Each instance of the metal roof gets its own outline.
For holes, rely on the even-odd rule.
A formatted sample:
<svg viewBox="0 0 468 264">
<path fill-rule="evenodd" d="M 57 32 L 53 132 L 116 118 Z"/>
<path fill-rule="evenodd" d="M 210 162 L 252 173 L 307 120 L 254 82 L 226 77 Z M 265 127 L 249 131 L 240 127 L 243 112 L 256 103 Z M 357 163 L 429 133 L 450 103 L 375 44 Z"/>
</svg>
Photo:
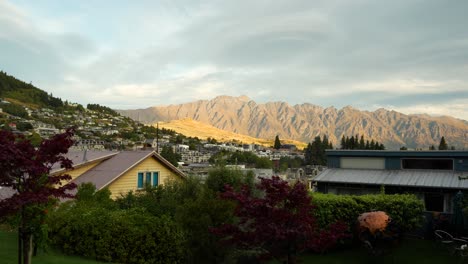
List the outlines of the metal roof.
<svg viewBox="0 0 468 264">
<path fill-rule="evenodd" d="M 454 157 L 463 158 L 468 158 L 468 150 L 439 150 L 429 151 L 397 150 L 399 151 L 391 150 L 326 150 L 326 156 L 338 156 L 367 157 L 447 157 L 456 158 Z"/>
<path fill-rule="evenodd" d="M 468 189 L 468 180 L 459 180 L 458 176 L 468 176 L 468 172 L 460 172 L 441 170 L 380 170 L 358 169 L 348 169 L 330 168 L 332 169 L 327 169 L 315 177 L 313 181 L 320 182 L 358 184 L 381 185 L 416 187 L 441 188 Z"/>
<path fill-rule="evenodd" d="M 185 178 L 185 174 L 171 164 L 154 151 L 122 151 L 109 159 L 105 160 L 98 165 L 89 170 L 72 181 L 78 185 L 87 182 L 92 182 L 98 190 L 109 185 L 111 183 L 126 172 L 147 158 L 152 156 L 162 163 L 171 170 L 180 176 Z"/>
<path fill-rule="evenodd" d="M 70 151 L 64 155 L 66 157 L 71 160 L 73 164 L 72 163 L 73 168 L 77 168 L 83 165 L 89 164 L 89 163 L 109 158 L 119 153 L 118 151 L 109 151 L 105 150 L 103 151 L 88 150 L 84 151 Z M 51 173 L 53 174 L 65 171 L 62 167 L 61 169 L 59 163 L 54 163 L 51 169 Z"/>
</svg>

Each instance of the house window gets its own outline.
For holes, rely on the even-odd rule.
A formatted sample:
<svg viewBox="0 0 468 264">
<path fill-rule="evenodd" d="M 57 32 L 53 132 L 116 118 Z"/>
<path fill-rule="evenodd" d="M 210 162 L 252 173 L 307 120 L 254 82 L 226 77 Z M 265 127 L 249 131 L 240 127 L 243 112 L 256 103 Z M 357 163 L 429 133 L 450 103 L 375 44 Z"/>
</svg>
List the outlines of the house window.
<svg viewBox="0 0 468 264">
<path fill-rule="evenodd" d="M 140 189 L 144 188 L 145 185 L 156 186 L 159 184 L 159 172 L 138 172 L 137 179 L 137 188 Z"/>
<path fill-rule="evenodd" d="M 440 193 L 425 193 L 424 198 L 425 205 L 426 211 L 433 211 L 440 212 L 444 212 L 444 195 Z"/>
<path fill-rule="evenodd" d="M 153 179 L 152 186 L 157 186 L 159 183 L 159 172 L 153 172 Z"/>
<path fill-rule="evenodd" d="M 402 168 L 405 169 L 414 169 L 435 170 L 453 170 L 453 160 L 451 159 L 402 159 Z"/>
<path fill-rule="evenodd" d="M 144 174 L 141 172 L 139 172 L 138 175 L 138 181 L 137 186 L 139 189 L 143 188 L 144 184 Z"/>
</svg>

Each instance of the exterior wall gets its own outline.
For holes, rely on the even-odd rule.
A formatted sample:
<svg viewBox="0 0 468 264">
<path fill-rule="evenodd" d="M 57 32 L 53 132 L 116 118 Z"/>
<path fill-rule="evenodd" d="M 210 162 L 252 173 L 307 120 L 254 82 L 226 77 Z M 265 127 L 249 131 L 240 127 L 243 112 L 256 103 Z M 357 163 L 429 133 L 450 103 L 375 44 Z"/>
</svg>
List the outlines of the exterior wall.
<svg viewBox="0 0 468 264">
<path fill-rule="evenodd" d="M 454 167 L 455 171 L 468 171 L 468 157 L 463 157 L 465 158 L 455 158 L 454 161 Z"/>
<path fill-rule="evenodd" d="M 163 184 L 171 180 L 180 180 L 181 177 L 170 170 L 153 157 L 151 156 L 144 160 L 121 176 L 116 180 L 107 186 L 111 192 L 111 198 L 115 199 L 122 194 L 126 194 L 130 191 L 137 191 L 138 172 L 144 172 L 148 171 L 153 172 L 159 172 L 159 184 Z"/>
<path fill-rule="evenodd" d="M 327 166 L 330 168 L 339 168 L 340 166 L 340 158 L 335 156 L 327 156 Z"/>
<path fill-rule="evenodd" d="M 385 169 L 390 170 L 397 170 L 401 169 L 401 158 L 399 157 L 387 157 L 385 160 Z"/>
<path fill-rule="evenodd" d="M 327 159 L 329 168 L 340 168 L 340 159 L 344 157 L 365 158 L 385 158 L 385 169 L 392 170 L 396 170 L 401 169 L 401 159 L 404 158 L 443 159 L 454 159 L 454 171 L 468 172 L 468 151 L 418 151 L 399 151 L 355 150 L 326 150 Z"/>
<path fill-rule="evenodd" d="M 340 160 L 340 168 L 351 169 L 385 169 L 385 159 L 383 158 L 378 158 L 358 157 L 341 157 Z"/>
</svg>

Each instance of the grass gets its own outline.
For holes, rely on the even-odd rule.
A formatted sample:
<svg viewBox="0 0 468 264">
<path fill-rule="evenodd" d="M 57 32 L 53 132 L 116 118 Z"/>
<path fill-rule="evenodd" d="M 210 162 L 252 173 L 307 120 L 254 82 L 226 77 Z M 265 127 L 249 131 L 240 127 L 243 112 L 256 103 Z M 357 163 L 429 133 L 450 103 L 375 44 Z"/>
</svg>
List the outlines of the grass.
<svg viewBox="0 0 468 264">
<path fill-rule="evenodd" d="M 340 264 L 342 263 L 351 264 L 387 264 L 406 264 L 423 263 L 427 264 L 454 263 L 463 263 L 462 259 L 456 256 L 452 256 L 443 248 L 438 247 L 433 241 L 414 239 L 405 239 L 398 247 L 393 250 L 391 255 L 376 257 L 369 256 L 364 248 L 343 249 L 323 255 L 315 254 L 305 254 L 300 257 L 300 263 Z M 63 263 L 72 264 L 97 264 L 102 263 L 96 261 L 75 256 L 68 256 L 52 250 L 46 253 L 41 253 L 32 260 L 32 264 L 59 264 Z M 0 262 L 3 264 L 17 264 L 17 234 L 13 232 L 0 231 Z M 468 263 L 466 259 L 464 263 Z"/>
<path fill-rule="evenodd" d="M 99 263 L 102 264 L 102 262 L 98 262 L 96 261 L 75 256 L 68 256 L 51 249 L 46 253 L 40 252 L 37 257 L 33 257 L 32 262 L 34 264 L 60 264 L 64 263 L 69 264 L 95 264 Z M 17 245 L 18 241 L 16 232 L 8 232 L 0 230 L 0 263 L 5 264 L 15 264 L 18 262 L 17 255 Z"/>
<path fill-rule="evenodd" d="M 271 139 L 264 139 L 256 138 L 228 131 L 222 130 L 208 124 L 202 123 L 189 118 L 184 118 L 186 119 L 174 120 L 167 122 L 159 122 L 159 127 L 167 129 L 170 129 L 183 134 L 187 136 L 196 137 L 203 139 L 210 137 L 216 139 L 217 141 L 224 142 L 234 140 L 241 142 L 248 143 L 253 143 L 265 146 L 272 146 L 275 140 Z M 281 138 L 281 144 L 295 144 L 298 149 L 303 149 L 308 145 L 303 142 Z M 154 123 L 153 126 L 157 126 Z"/>
<path fill-rule="evenodd" d="M 340 250 L 323 255 L 313 254 L 306 254 L 301 257 L 301 263 L 341 264 L 339 263 L 354 264 L 367 264 L 375 263 L 382 264 L 389 263 L 406 264 L 423 263 L 427 264 L 436 263 L 463 263 L 461 257 L 450 255 L 446 249 L 440 247 L 432 241 L 416 239 L 404 239 L 400 245 L 393 249 L 392 254 L 376 257 L 370 256 L 363 247 L 351 249 Z"/>
</svg>

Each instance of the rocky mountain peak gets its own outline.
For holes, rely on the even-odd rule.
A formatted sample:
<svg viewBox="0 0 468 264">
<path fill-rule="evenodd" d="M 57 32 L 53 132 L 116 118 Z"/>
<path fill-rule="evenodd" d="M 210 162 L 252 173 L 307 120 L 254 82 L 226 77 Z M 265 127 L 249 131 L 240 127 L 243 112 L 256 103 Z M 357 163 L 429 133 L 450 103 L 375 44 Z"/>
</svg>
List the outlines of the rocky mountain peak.
<svg viewBox="0 0 468 264">
<path fill-rule="evenodd" d="M 139 116 L 140 120 L 146 123 L 154 123 L 158 121 L 168 121 L 188 118 L 211 125 L 217 128 L 258 138 L 274 138 L 277 134 L 282 137 L 306 142 L 310 142 L 317 136 L 327 135 L 334 145 L 338 146 L 342 136 L 364 135 L 368 140 L 373 139 L 383 143 L 390 149 L 397 149 L 402 146 L 406 146 L 410 148 L 426 148 L 439 143 L 441 136 L 445 137 L 449 145 L 453 145 L 459 148 L 468 148 L 468 122 L 450 117 L 434 117 L 422 115 L 407 115 L 394 111 L 390 111 L 382 108 L 375 111 L 361 111 L 351 106 L 347 106 L 339 110 L 333 107 L 323 107 L 307 103 L 292 106 L 285 102 L 279 101 L 259 104 L 245 96 L 234 97 L 230 96 L 219 96 L 211 100 L 205 100 L 199 101 L 195 104 L 191 103 L 167 106 L 161 106 L 140 110 L 123 110 L 118 112 L 135 119 Z"/>
</svg>

